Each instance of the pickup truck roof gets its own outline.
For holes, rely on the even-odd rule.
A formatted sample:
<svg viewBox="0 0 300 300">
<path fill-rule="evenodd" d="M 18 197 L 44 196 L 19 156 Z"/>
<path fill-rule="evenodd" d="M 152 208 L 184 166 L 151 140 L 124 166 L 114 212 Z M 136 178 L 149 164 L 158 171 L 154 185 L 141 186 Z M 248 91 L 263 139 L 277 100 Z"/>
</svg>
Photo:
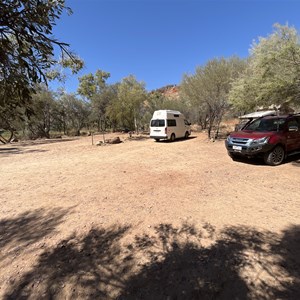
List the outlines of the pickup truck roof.
<svg viewBox="0 0 300 300">
<path fill-rule="evenodd" d="M 251 119 L 260 118 L 265 116 L 274 115 L 272 116 L 276 115 L 276 111 L 272 110 L 268 110 L 270 111 L 259 111 L 247 114 L 239 117 L 239 119 Z"/>
</svg>

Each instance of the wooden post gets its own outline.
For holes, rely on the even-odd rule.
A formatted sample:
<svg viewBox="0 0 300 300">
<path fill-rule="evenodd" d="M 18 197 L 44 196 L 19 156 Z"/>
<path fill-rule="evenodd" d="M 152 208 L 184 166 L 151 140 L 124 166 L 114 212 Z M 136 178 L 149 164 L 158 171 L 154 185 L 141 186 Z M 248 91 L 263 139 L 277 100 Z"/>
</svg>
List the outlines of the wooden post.
<svg viewBox="0 0 300 300">
<path fill-rule="evenodd" d="M 101 127 L 103 138 L 103 142 L 105 145 L 105 128 L 104 130 L 105 124 L 105 120 L 101 119 Z"/>
</svg>

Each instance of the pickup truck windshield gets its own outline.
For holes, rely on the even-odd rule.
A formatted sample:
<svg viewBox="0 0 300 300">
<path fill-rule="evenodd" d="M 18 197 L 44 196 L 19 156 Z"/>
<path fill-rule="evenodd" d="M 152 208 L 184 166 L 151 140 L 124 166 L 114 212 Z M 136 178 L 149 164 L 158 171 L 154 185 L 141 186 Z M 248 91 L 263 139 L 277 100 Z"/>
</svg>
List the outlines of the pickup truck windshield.
<svg viewBox="0 0 300 300">
<path fill-rule="evenodd" d="M 258 131 L 262 131 L 260 132 L 267 131 L 267 132 L 274 131 L 282 131 L 284 127 L 285 119 L 281 118 L 273 118 L 271 119 L 259 119 L 255 120 L 243 129 L 243 130 Z"/>
</svg>

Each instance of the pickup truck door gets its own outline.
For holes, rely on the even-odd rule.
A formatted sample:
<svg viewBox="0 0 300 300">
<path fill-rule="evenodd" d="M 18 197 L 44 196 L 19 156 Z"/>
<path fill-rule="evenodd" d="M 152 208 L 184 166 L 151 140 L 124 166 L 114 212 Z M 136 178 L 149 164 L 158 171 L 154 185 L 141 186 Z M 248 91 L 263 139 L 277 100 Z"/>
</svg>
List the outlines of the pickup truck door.
<svg viewBox="0 0 300 300">
<path fill-rule="evenodd" d="M 289 120 L 287 126 L 287 150 L 288 152 L 298 150 L 296 149 L 300 149 L 300 125 L 296 119 L 294 118 L 293 118 Z"/>
<path fill-rule="evenodd" d="M 297 150 L 298 148 L 300 152 L 300 116 L 298 116 L 294 119 L 296 119 L 298 123 L 298 129 L 297 144 Z"/>
</svg>

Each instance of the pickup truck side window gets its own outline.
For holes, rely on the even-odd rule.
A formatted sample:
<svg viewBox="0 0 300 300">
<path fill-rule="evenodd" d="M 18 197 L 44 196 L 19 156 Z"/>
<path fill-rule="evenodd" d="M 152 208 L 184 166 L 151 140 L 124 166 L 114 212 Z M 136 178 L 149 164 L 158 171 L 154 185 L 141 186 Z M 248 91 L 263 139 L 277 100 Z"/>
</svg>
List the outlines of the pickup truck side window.
<svg viewBox="0 0 300 300">
<path fill-rule="evenodd" d="M 299 127 L 299 124 L 296 119 L 291 119 L 293 120 L 289 120 L 288 123 L 288 128 L 292 126 L 294 127 L 296 127 L 294 126 Z"/>
</svg>

